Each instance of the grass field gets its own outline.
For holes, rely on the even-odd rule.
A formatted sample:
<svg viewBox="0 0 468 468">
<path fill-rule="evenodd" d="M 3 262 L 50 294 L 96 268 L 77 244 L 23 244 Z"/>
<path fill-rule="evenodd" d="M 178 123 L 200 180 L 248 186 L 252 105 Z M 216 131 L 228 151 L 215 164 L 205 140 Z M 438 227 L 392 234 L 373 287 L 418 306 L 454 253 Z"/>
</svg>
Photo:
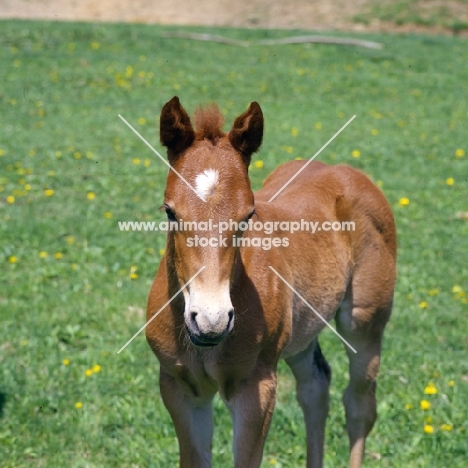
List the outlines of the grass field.
<svg viewBox="0 0 468 468">
<path fill-rule="evenodd" d="M 0 42 L 0 265 L 0 466 L 5 467 L 176 467 L 178 450 L 173 427 L 158 395 L 158 365 L 142 335 L 118 356 L 116 352 L 142 325 L 147 294 L 165 244 L 164 236 L 146 232 L 119 232 L 117 221 L 160 220 L 166 167 L 117 117 L 120 113 L 158 149 L 158 121 L 161 105 L 177 93 L 188 110 L 213 99 L 221 105 L 229 125 L 255 99 L 262 105 L 266 121 L 264 144 L 250 171 L 255 189 L 276 165 L 296 157 L 309 158 L 355 113 L 358 118 L 317 158 L 328 163 L 345 163 L 364 170 L 380 185 L 394 209 L 399 235 L 399 273 L 393 316 L 387 330 L 378 390 L 379 419 L 368 442 L 366 466 L 422 468 L 465 468 L 468 455 L 468 294 L 468 138 L 468 45 L 466 40 L 438 37 L 385 35 L 368 37 L 386 45 L 380 51 L 324 45 L 255 46 L 244 48 L 160 37 L 171 29 L 137 25 L 100 25 L 3 21 Z M 304 467 L 304 431 L 290 373 L 282 363 L 278 402 L 264 457 L 264 467 Z M 331 410 L 327 428 L 326 467 L 345 467 L 348 461 L 341 394 L 346 384 L 346 361 L 342 345 L 330 331 L 323 332 L 322 348 L 333 368 Z M 214 467 L 232 466 L 232 429 L 227 411 L 217 399 L 215 413 Z M 276 38 L 294 33 L 285 31 L 209 30 L 237 39 Z"/>
<path fill-rule="evenodd" d="M 358 14 L 355 15 L 354 20 L 361 23 L 368 24 L 376 20 L 399 26 L 406 25 L 415 25 L 423 27 L 437 27 L 451 30 L 455 35 L 468 30 L 468 0 L 452 0 L 448 2 L 433 0 L 382 0 L 378 2 L 369 1 Z"/>
</svg>

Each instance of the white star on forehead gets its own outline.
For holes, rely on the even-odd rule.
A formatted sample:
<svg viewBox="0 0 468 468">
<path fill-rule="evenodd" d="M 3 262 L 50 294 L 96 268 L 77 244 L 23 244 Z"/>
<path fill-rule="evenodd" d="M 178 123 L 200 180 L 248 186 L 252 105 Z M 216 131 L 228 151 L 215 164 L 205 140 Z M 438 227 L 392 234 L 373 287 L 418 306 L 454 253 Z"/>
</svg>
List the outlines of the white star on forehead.
<svg viewBox="0 0 468 468">
<path fill-rule="evenodd" d="M 219 172 L 214 169 L 207 169 L 201 173 L 196 176 L 195 183 L 195 191 L 201 198 L 205 199 L 214 193 L 219 182 Z"/>
</svg>

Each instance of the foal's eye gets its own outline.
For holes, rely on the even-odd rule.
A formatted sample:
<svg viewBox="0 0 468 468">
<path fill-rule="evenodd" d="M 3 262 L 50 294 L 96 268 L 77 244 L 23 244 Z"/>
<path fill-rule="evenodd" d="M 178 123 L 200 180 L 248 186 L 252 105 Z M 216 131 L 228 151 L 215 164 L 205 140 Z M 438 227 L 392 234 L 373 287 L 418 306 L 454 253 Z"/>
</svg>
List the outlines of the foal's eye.
<svg viewBox="0 0 468 468">
<path fill-rule="evenodd" d="M 167 206 L 164 206 L 164 207 L 168 220 L 172 222 L 177 222 L 177 218 L 176 218 L 175 214 L 171 208 Z"/>
</svg>

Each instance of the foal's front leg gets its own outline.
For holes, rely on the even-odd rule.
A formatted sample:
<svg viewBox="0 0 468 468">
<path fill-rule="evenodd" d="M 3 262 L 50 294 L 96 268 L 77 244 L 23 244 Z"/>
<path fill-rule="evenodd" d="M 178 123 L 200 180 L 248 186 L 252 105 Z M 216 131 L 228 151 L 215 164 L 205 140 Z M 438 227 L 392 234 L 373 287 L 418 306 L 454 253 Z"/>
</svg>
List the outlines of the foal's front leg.
<svg viewBox="0 0 468 468">
<path fill-rule="evenodd" d="M 211 468 L 211 445 L 213 433 L 213 425 L 212 402 L 213 395 L 209 395 L 204 398 L 193 398 L 187 391 L 178 381 L 161 370 L 160 375 L 160 388 L 163 401 L 171 416 L 174 424 L 179 444 L 180 460 L 180 468 Z"/>
<path fill-rule="evenodd" d="M 276 373 L 274 369 L 258 372 L 236 386 L 234 395 L 226 401 L 231 413 L 234 427 L 234 468 L 259 468 L 262 460 L 264 444 L 268 433 L 275 404 L 276 394 Z"/>
</svg>

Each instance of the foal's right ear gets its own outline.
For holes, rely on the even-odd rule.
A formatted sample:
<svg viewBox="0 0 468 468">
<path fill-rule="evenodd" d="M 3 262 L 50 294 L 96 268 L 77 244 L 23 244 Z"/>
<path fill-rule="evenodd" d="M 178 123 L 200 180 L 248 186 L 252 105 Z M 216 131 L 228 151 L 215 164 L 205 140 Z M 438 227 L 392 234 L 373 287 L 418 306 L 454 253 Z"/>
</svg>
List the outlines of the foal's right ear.
<svg viewBox="0 0 468 468">
<path fill-rule="evenodd" d="M 161 112 L 160 121 L 160 141 L 168 150 L 168 157 L 170 164 L 175 159 L 177 154 L 189 147 L 193 142 L 195 138 L 195 133 L 191 124 L 190 119 L 187 113 L 181 105 L 178 97 L 174 96 L 170 101 L 165 104 Z"/>
</svg>

